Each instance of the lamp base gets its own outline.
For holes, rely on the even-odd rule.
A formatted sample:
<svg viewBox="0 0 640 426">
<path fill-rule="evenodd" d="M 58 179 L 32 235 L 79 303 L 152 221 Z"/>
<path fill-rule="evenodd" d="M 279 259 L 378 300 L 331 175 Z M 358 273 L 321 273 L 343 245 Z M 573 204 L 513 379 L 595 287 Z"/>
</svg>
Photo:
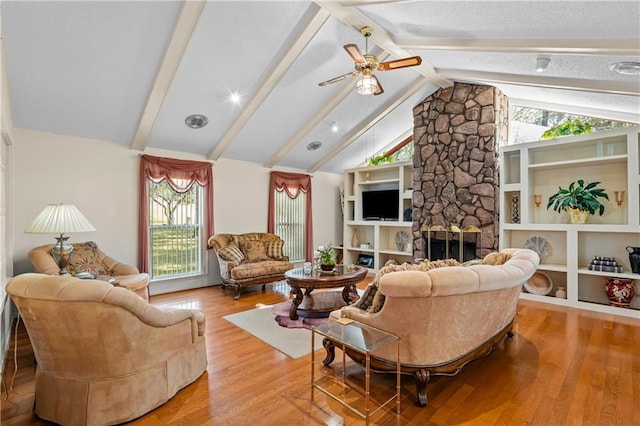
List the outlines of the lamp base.
<svg viewBox="0 0 640 426">
<path fill-rule="evenodd" d="M 52 256 L 54 259 L 60 270 L 58 275 L 68 275 L 67 266 L 73 251 L 73 246 L 66 241 L 70 238 L 62 234 L 58 237 L 56 237 L 57 243 L 52 247 L 51 252 Z"/>
</svg>

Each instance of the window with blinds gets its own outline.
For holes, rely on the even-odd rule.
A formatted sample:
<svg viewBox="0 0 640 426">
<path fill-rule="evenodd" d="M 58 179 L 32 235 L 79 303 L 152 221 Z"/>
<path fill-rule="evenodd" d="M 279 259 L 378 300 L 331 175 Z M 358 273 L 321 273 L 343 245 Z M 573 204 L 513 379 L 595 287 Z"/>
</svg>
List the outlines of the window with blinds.
<svg viewBox="0 0 640 426">
<path fill-rule="evenodd" d="M 289 198 L 285 191 L 279 192 L 275 190 L 275 233 L 281 237 L 284 242 L 284 253 L 292 262 L 304 260 L 304 244 L 306 224 L 306 214 L 307 194 L 300 191 L 295 199 Z"/>
<path fill-rule="evenodd" d="M 188 192 L 179 193 L 172 189 L 164 180 L 158 183 L 148 180 L 149 232 L 150 272 L 152 279 L 175 278 L 202 274 L 202 249 L 203 245 L 202 238 L 204 226 L 203 203 L 203 188 L 195 183 Z"/>
</svg>

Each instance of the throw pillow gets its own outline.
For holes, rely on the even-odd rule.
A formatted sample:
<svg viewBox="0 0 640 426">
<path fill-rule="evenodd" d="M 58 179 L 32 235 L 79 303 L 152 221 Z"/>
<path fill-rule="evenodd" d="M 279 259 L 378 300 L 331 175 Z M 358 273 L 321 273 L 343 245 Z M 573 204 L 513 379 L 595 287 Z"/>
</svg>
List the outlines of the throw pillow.
<svg viewBox="0 0 640 426">
<path fill-rule="evenodd" d="M 501 265 L 505 263 L 510 259 L 511 255 L 505 253 L 493 252 L 485 256 L 482 261 L 482 264 L 493 265 Z"/>
<path fill-rule="evenodd" d="M 224 260 L 233 262 L 239 265 L 244 259 L 244 255 L 237 245 L 232 243 L 217 251 L 217 254 Z"/>
<path fill-rule="evenodd" d="M 243 253 L 248 263 L 249 262 L 257 262 L 267 260 L 270 258 L 267 255 L 265 245 L 263 241 L 251 240 L 244 240 L 240 242 L 240 249 Z"/>
<path fill-rule="evenodd" d="M 451 266 L 459 266 L 460 264 L 456 259 L 444 259 L 430 262 L 426 261 L 416 264 L 404 263 L 401 265 L 389 265 L 382 268 L 374 278 L 372 285 L 374 282 L 377 290 L 378 281 L 380 277 L 388 273 L 400 271 L 418 270 L 419 271 L 426 272 L 432 269 Z M 385 296 L 379 291 L 377 291 L 374 296 L 370 307 L 366 311 L 372 313 L 379 312 L 382 308 L 385 301 Z"/>
<path fill-rule="evenodd" d="M 367 310 L 371 306 L 375 296 L 378 291 L 377 284 L 377 280 L 375 280 L 366 287 L 364 292 L 362 296 L 359 300 L 352 305 L 363 310 Z"/>
<path fill-rule="evenodd" d="M 86 242 L 84 243 L 77 243 L 73 244 L 74 251 L 68 263 L 67 268 L 70 274 L 75 275 L 78 273 L 87 272 L 96 275 L 109 275 L 110 271 L 109 272 L 102 261 L 102 257 L 95 242 Z"/>
<path fill-rule="evenodd" d="M 264 244 L 267 256 L 275 260 L 280 261 L 284 259 L 283 251 L 283 247 L 284 243 L 282 240 L 278 239 L 276 240 L 266 241 Z"/>
</svg>

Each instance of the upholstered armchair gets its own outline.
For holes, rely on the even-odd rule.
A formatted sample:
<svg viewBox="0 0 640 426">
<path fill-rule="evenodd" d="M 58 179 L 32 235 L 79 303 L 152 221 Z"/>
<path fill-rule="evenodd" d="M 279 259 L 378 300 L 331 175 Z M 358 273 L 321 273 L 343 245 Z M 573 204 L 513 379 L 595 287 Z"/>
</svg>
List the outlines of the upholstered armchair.
<svg viewBox="0 0 640 426">
<path fill-rule="evenodd" d="M 44 419 L 66 425 L 116 424 L 134 419 L 165 403 L 180 390 L 197 379 L 206 370 L 205 319 L 200 310 L 157 308 L 129 291 L 98 280 L 82 280 L 69 275 L 49 275 L 30 273 L 20 275 L 10 280 L 6 288 L 24 321 L 37 361 L 35 399 L 35 414 Z"/>
<path fill-rule="evenodd" d="M 95 275 L 97 279 L 106 281 L 117 287 L 123 287 L 134 292 L 147 301 L 149 300 L 148 288 L 149 280 L 148 274 L 139 272 L 136 267 L 121 263 L 110 257 L 100 250 L 95 242 L 72 243 L 74 249 L 66 269 L 73 275 L 83 272 Z M 60 270 L 51 254 L 52 245 L 44 245 L 30 250 L 28 256 L 36 272 L 51 275 L 58 275 Z"/>
</svg>

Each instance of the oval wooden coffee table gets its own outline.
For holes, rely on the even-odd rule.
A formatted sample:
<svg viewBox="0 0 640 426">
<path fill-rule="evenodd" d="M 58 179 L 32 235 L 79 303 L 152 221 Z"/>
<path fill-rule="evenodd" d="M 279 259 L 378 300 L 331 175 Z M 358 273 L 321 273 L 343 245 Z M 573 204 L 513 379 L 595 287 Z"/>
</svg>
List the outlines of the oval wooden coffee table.
<svg viewBox="0 0 640 426">
<path fill-rule="evenodd" d="M 356 288 L 356 284 L 362 281 L 367 273 L 367 269 L 357 265 L 353 271 L 347 271 L 343 265 L 337 265 L 334 271 L 329 273 L 321 272 L 313 272 L 309 275 L 305 275 L 302 268 L 296 268 L 285 272 L 285 279 L 291 288 L 294 295 L 289 315 L 292 320 L 297 320 L 299 311 L 303 316 L 327 316 L 329 312 L 355 302 L 359 298 Z M 316 289 L 338 288 L 343 287 L 342 291 L 330 291 L 311 293 Z M 301 289 L 305 289 L 304 295 Z"/>
</svg>

